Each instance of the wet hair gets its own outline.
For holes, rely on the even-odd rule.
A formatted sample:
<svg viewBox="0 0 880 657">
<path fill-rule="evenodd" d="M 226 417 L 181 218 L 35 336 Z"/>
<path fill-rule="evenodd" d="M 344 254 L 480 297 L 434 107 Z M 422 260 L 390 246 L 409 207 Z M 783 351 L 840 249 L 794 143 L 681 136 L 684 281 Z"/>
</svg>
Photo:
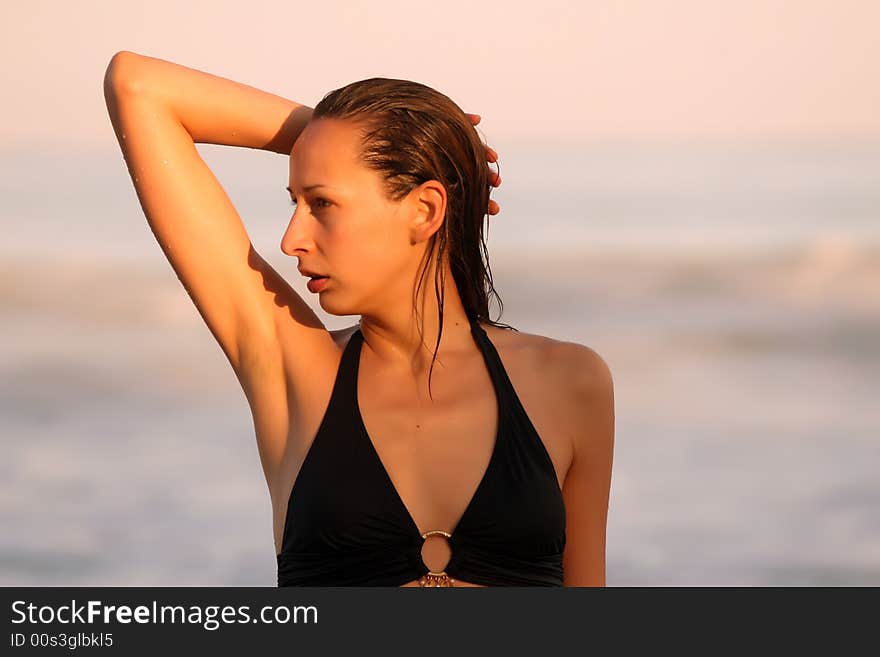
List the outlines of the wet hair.
<svg viewBox="0 0 880 657">
<path fill-rule="evenodd" d="M 499 306 L 499 319 L 504 306 L 494 287 L 484 235 L 484 223 L 488 227 L 488 206 L 491 187 L 485 147 L 473 124 L 460 107 L 445 95 L 423 84 L 414 81 L 376 77 L 351 83 L 327 93 L 314 108 L 311 119 L 329 118 L 355 121 L 360 127 L 360 160 L 381 175 L 384 189 L 389 199 L 400 202 L 413 188 L 429 180 L 439 181 L 447 191 L 446 213 L 440 228 L 431 236 L 420 267 L 421 271 L 413 299 L 414 312 L 419 315 L 416 302 L 432 256 L 436 263 L 434 284 L 440 323 L 429 375 L 429 396 L 431 375 L 442 335 L 445 273 L 442 264 L 446 257 L 468 319 L 517 330 L 489 318 L 489 296 L 494 296 Z"/>
</svg>

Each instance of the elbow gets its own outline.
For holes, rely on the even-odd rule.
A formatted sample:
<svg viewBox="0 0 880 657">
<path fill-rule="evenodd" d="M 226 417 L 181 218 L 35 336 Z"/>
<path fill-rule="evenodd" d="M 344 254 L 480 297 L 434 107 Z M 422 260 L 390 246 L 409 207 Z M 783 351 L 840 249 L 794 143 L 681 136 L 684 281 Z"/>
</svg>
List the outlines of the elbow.
<svg viewBox="0 0 880 657">
<path fill-rule="evenodd" d="M 138 91 L 139 87 L 138 78 L 134 73 L 141 55 L 128 51 L 122 50 L 115 53 L 111 58 L 105 71 L 103 83 L 105 96 L 113 95 L 126 94 Z"/>
</svg>

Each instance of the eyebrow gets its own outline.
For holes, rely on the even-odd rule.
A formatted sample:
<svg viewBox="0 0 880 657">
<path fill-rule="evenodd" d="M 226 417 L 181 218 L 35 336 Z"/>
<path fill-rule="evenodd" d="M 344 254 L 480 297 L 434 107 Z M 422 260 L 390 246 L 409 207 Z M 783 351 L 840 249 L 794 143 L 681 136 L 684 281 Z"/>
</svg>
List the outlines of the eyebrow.
<svg viewBox="0 0 880 657">
<path fill-rule="evenodd" d="M 303 191 L 307 192 L 317 188 L 324 187 L 329 189 L 333 189 L 332 187 L 322 184 L 315 184 L 304 188 Z M 292 194 L 293 190 L 288 185 L 285 189 Z"/>
</svg>

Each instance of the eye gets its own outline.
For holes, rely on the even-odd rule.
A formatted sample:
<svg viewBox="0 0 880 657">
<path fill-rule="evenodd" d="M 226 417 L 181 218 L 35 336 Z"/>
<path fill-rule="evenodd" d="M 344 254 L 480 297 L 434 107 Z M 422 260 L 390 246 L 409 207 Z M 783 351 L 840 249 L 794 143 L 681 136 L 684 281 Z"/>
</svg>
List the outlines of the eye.
<svg viewBox="0 0 880 657">
<path fill-rule="evenodd" d="M 321 208 L 325 207 L 329 207 L 332 203 L 322 198 L 316 198 L 315 203 L 316 207 Z M 298 205 L 296 199 L 290 199 L 290 206 L 296 207 Z M 325 203 L 327 205 L 321 205 Z"/>
</svg>

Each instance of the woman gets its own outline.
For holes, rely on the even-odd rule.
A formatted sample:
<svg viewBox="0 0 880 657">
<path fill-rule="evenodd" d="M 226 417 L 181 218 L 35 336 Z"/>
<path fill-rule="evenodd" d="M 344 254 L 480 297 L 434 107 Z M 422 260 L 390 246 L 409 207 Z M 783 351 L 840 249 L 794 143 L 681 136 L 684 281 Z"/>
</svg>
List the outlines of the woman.
<svg viewBox="0 0 880 657">
<path fill-rule="evenodd" d="M 488 319 L 488 293 L 494 293 L 483 241 L 483 218 L 500 210 L 488 194 L 501 180 L 485 163 L 498 160 L 473 129 L 480 117 L 465 114 L 448 97 L 415 82 L 374 78 L 337 89 L 312 108 L 251 87 L 159 59 L 122 51 L 112 57 L 103 83 L 109 113 L 145 215 L 161 247 L 235 371 L 252 411 L 258 448 L 272 503 L 279 585 L 514 586 L 604 586 L 606 529 L 614 434 L 613 384 L 607 364 L 589 347 L 512 330 Z M 312 310 L 254 249 L 234 207 L 193 144 L 210 143 L 263 149 L 290 156 L 290 198 L 296 208 L 281 241 L 281 251 L 294 258 L 323 309 L 332 315 L 360 315 L 357 326 L 329 332 Z"/>
</svg>

